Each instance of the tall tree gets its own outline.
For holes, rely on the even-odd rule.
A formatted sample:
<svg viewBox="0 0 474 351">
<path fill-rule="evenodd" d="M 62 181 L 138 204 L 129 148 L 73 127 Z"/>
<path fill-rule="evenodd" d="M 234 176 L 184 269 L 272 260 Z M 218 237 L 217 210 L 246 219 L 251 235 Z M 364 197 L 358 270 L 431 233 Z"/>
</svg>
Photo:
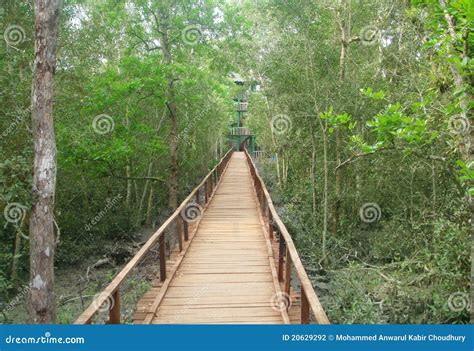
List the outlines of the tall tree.
<svg viewBox="0 0 474 351">
<path fill-rule="evenodd" d="M 34 157 L 33 204 L 30 222 L 30 275 L 31 281 L 30 306 L 30 315 L 32 323 L 50 323 L 55 321 L 54 276 L 54 257 L 55 247 L 54 224 L 54 203 L 56 180 L 56 148 L 53 118 L 53 78 L 55 71 L 58 24 L 60 0 L 35 0 L 35 53 L 34 72 L 32 86 L 32 119 L 35 159 Z"/>
</svg>

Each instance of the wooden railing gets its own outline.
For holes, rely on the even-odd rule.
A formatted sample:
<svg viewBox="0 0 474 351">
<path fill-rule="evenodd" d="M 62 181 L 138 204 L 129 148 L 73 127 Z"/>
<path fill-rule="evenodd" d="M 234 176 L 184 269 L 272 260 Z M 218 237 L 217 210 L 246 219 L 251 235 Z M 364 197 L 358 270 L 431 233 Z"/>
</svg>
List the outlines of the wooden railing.
<svg viewBox="0 0 474 351">
<path fill-rule="evenodd" d="M 317 324 L 328 324 L 330 323 L 322 306 L 315 292 L 311 282 L 298 255 L 296 248 L 290 235 L 275 209 L 272 200 L 266 187 L 258 172 L 252 159 L 247 150 L 245 148 L 245 153 L 250 170 L 260 207 L 261 212 L 269 232 L 270 240 L 275 241 L 278 239 L 279 250 L 278 251 L 278 279 L 283 285 L 283 291 L 290 300 L 292 287 L 291 282 L 292 277 L 291 272 L 292 267 L 296 270 L 296 275 L 300 282 L 300 301 L 301 313 L 300 320 L 301 324 L 308 324 L 310 321 L 310 313 L 311 311 Z M 293 306 L 290 301 L 287 305 L 289 309 Z"/>
<path fill-rule="evenodd" d="M 121 320 L 120 301 L 120 288 L 137 266 L 158 242 L 159 248 L 160 281 L 166 281 L 166 265 L 165 236 L 166 230 L 170 227 L 175 226 L 176 230 L 177 240 L 180 252 L 183 250 L 183 241 L 189 241 L 188 225 L 188 221 L 183 218 L 183 215 L 189 202 L 195 199 L 195 203 L 199 205 L 201 196 L 201 190 L 204 191 L 204 204 L 208 202 L 221 177 L 234 150 L 230 149 L 221 159 L 219 163 L 212 169 L 202 181 L 187 197 L 173 213 L 149 239 L 141 248 L 137 254 L 130 260 L 120 273 L 115 276 L 111 282 L 79 317 L 74 324 L 90 324 L 95 316 L 104 304 L 110 304 L 108 324 L 120 324 Z"/>
<path fill-rule="evenodd" d="M 237 102 L 236 101 L 235 106 L 236 111 L 242 112 L 246 112 L 248 109 L 248 102 Z"/>
<path fill-rule="evenodd" d="M 230 131 L 230 134 L 234 136 L 246 136 L 251 135 L 251 132 L 249 128 L 243 127 L 232 127 Z"/>
</svg>

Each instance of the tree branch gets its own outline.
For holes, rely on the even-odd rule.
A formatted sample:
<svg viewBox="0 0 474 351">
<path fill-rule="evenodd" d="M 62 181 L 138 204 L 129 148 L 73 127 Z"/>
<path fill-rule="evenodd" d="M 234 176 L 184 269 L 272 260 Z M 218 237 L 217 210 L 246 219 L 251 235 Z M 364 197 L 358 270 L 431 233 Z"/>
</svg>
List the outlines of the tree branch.
<svg viewBox="0 0 474 351">
<path fill-rule="evenodd" d="M 380 151 L 380 152 L 385 151 L 403 151 L 402 149 L 394 147 L 385 147 L 378 149 L 371 152 L 355 154 L 335 167 L 334 172 L 335 174 L 338 170 L 338 169 L 356 161 L 357 159 L 375 154 Z M 427 158 L 431 160 L 443 162 L 446 162 L 446 158 L 442 157 L 443 156 L 430 155 L 426 155 L 420 154 L 416 152 L 412 152 L 412 154 L 418 157 L 425 158 Z"/>
<path fill-rule="evenodd" d="M 165 180 L 157 177 L 150 177 L 146 176 L 140 177 L 133 177 L 119 176 L 112 174 L 108 176 L 111 177 L 119 179 L 132 180 L 149 180 L 153 181 L 166 182 Z"/>
<path fill-rule="evenodd" d="M 140 40 L 140 42 L 144 44 L 147 52 L 158 50 L 162 49 L 162 47 L 157 45 L 153 43 L 154 46 L 152 47 L 151 48 L 150 43 L 143 38 L 141 37 L 137 34 L 134 32 L 130 31 L 127 33 L 133 36 L 134 36 Z"/>
</svg>

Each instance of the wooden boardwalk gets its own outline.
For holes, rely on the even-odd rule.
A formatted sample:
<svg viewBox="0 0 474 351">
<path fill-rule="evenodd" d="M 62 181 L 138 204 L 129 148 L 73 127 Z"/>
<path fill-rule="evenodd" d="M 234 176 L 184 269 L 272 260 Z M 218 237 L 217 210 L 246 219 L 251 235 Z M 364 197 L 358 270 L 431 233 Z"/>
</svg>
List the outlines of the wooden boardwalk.
<svg viewBox="0 0 474 351">
<path fill-rule="evenodd" d="M 234 152 L 222 179 L 207 207 L 186 251 L 163 296 L 162 289 L 155 289 L 155 299 L 147 295 L 142 304 L 148 304 L 148 316 L 152 307 L 151 300 L 155 300 L 156 311 L 151 318 L 146 319 L 147 314 L 137 314 L 134 323 L 151 323 L 155 324 L 174 323 L 196 324 L 203 323 L 237 323 L 274 324 L 283 323 L 285 311 L 281 311 L 274 303 L 276 294 L 280 291 L 271 244 L 264 227 L 244 152 Z M 156 299 L 161 299 L 158 306 Z"/>
<path fill-rule="evenodd" d="M 236 152 L 230 149 L 200 183 L 183 201 L 173 213 L 143 245 L 138 252 L 91 303 L 76 320 L 75 324 L 105 323 L 118 324 L 124 322 L 138 324 L 250 324 L 311 323 L 329 324 L 328 319 L 301 261 L 290 234 L 281 220 L 274 206 L 269 193 L 248 151 Z M 126 283 L 143 261 L 153 271 L 152 287 L 139 300 L 131 320 L 128 309 L 122 310 L 121 303 L 122 295 L 127 292 Z M 196 221 L 188 216 L 188 208 L 199 209 Z M 104 320 L 103 315 L 108 312 L 108 320 Z"/>
</svg>

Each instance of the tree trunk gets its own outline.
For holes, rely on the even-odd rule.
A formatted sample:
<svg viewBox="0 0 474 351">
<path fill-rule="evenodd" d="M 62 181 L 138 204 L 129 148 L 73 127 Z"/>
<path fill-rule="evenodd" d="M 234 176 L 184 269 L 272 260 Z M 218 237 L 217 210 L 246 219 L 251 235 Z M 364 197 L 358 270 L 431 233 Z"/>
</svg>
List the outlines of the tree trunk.
<svg viewBox="0 0 474 351">
<path fill-rule="evenodd" d="M 22 230 L 24 222 L 23 219 L 20 224 L 16 229 L 15 246 L 14 250 L 14 254 L 12 264 L 11 280 L 13 283 L 15 289 L 17 289 L 19 285 L 18 273 L 19 267 L 22 242 L 21 237 L 22 239 Z"/>
<path fill-rule="evenodd" d="M 139 206 L 137 217 L 137 224 L 138 226 L 141 222 L 143 217 L 142 216 L 142 211 L 145 204 L 146 195 L 147 195 L 150 184 L 150 179 L 146 179 L 144 187 Z M 147 178 L 151 177 L 153 168 L 153 161 L 149 163 L 147 174 Z"/>
<path fill-rule="evenodd" d="M 323 225 L 322 246 L 322 250 L 323 260 L 326 264 L 328 262 L 327 258 L 326 245 L 327 238 L 328 216 L 328 169 L 327 148 L 328 144 L 327 133 L 327 121 L 325 121 L 325 125 L 323 125 L 323 122 L 319 119 L 323 135 L 323 172 L 324 176 L 323 205 Z"/>
<path fill-rule="evenodd" d="M 31 323 L 54 323 L 56 314 L 54 292 L 54 257 L 55 247 L 53 215 L 56 180 L 56 149 L 53 119 L 53 79 L 55 68 L 59 10 L 59 0 L 35 0 L 35 68 L 32 86 L 32 117 L 34 148 L 34 168 L 32 209 L 30 221 L 30 270 L 31 286 L 29 307 Z"/>
<path fill-rule="evenodd" d="M 311 181 L 312 203 L 312 226 L 314 232 L 316 229 L 316 220 L 317 216 L 316 209 L 317 206 L 316 189 L 316 138 L 312 120 L 310 120 L 311 145 L 312 149 L 311 158 L 311 172 L 310 170 L 311 177 Z"/>
<path fill-rule="evenodd" d="M 177 194 L 178 190 L 178 161 L 177 138 L 177 119 L 176 112 L 175 95 L 173 86 L 172 82 L 170 85 L 168 98 L 169 102 L 171 124 L 170 137 L 170 168 L 169 191 L 169 208 L 173 211 L 177 208 L 178 204 Z"/>
<path fill-rule="evenodd" d="M 126 208 L 129 209 L 131 208 L 132 188 L 131 169 L 129 160 L 127 160 L 126 171 L 127 182 L 126 191 Z"/>
<path fill-rule="evenodd" d="M 147 225 L 151 225 L 153 217 L 152 215 L 153 211 L 153 198 L 154 192 L 153 185 L 152 185 L 149 193 L 147 209 L 146 216 L 146 220 L 145 224 Z"/>
<path fill-rule="evenodd" d="M 129 157 L 127 157 L 127 162 L 125 171 L 126 171 L 127 182 L 126 191 L 126 199 L 125 203 L 127 210 L 131 208 L 132 187 L 131 170 L 131 161 Z M 128 140 L 130 122 L 128 116 L 129 110 L 130 98 L 127 102 L 125 116 L 125 122 L 124 120 L 125 127 L 127 131 L 127 138 Z"/>
<path fill-rule="evenodd" d="M 466 196 L 467 206 L 470 209 L 471 215 L 470 223 L 471 227 L 471 268 L 470 315 L 470 319 L 471 323 L 474 323 L 474 199 L 470 196 Z M 467 164 L 472 160 L 474 143 L 473 142 L 473 128 L 470 127 L 465 135 L 461 136 L 461 140 L 458 144 L 458 148 L 462 156 L 464 162 Z M 455 20 L 449 12 L 445 0 L 439 0 L 440 7 L 442 8 L 448 28 L 449 35 L 451 39 L 449 50 L 453 55 L 456 55 L 455 46 L 457 42 L 457 35 L 455 25 Z M 460 96 L 461 116 L 470 123 L 470 116 L 468 116 L 468 102 L 472 97 L 468 92 Z M 449 66 L 457 89 L 461 89 L 464 87 L 465 83 L 463 76 L 454 65 L 450 63 Z M 463 55 L 467 52 L 465 49 Z"/>
<path fill-rule="evenodd" d="M 342 177 L 343 179 L 342 172 L 342 168 L 337 168 L 335 175 L 335 200 L 333 210 L 333 214 L 332 229 L 331 231 L 333 235 L 336 235 L 338 230 L 339 224 L 341 201 Z M 336 129 L 336 164 L 339 165 L 341 164 L 341 151 L 342 139 L 341 132 L 339 126 Z"/>
<path fill-rule="evenodd" d="M 171 211 L 174 211 L 178 205 L 178 197 L 177 193 L 178 185 L 178 160 L 177 137 L 178 133 L 176 95 L 173 73 L 169 72 L 166 77 L 167 81 L 166 104 L 168 109 L 170 120 L 170 133 L 169 137 L 170 153 L 170 167 L 169 190 L 169 195 L 168 204 Z M 168 32 L 168 24 L 167 19 L 169 16 L 165 13 L 167 9 L 163 7 L 159 11 L 161 27 L 159 31 L 161 35 L 160 43 L 164 58 L 164 63 L 168 66 L 172 64 L 172 58 Z"/>
<path fill-rule="evenodd" d="M 341 13 L 337 10 L 338 22 L 341 36 L 340 39 L 341 42 L 339 68 L 339 80 L 341 88 L 343 86 L 345 78 L 345 69 L 347 50 L 348 42 L 346 24 Z M 335 176 L 335 201 L 333 209 L 332 222 L 332 227 L 331 231 L 333 235 L 336 235 L 338 230 L 341 204 L 341 192 L 343 179 L 342 168 L 337 168 Z M 339 126 L 336 126 L 336 144 L 335 148 L 336 156 L 336 165 L 340 165 L 341 161 L 342 137 L 342 132 Z M 342 0 L 341 7 L 343 10 L 347 10 L 347 4 L 345 0 Z"/>
</svg>

